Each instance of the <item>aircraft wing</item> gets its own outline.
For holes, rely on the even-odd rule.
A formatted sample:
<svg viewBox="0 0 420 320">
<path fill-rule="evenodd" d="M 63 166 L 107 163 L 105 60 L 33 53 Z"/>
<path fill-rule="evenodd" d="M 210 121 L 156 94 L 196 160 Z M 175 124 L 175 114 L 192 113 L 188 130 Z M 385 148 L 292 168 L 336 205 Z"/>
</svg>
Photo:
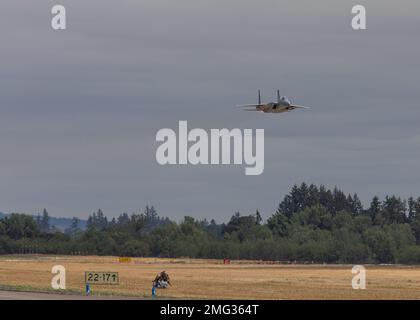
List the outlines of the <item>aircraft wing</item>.
<svg viewBox="0 0 420 320">
<path fill-rule="evenodd" d="M 266 105 L 264 104 L 246 104 L 242 105 L 237 105 L 237 107 L 260 107 Z"/>
<path fill-rule="evenodd" d="M 299 105 L 291 105 L 292 108 L 297 108 L 310 109 L 310 107 L 303 106 Z"/>
</svg>

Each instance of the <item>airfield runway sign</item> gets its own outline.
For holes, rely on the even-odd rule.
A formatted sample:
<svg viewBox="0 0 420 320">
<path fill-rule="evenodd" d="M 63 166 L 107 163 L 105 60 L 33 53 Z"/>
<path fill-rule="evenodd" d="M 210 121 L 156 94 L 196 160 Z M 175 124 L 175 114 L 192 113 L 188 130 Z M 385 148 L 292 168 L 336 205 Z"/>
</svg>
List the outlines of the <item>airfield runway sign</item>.
<svg viewBox="0 0 420 320">
<path fill-rule="evenodd" d="M 118 272 L 104 272 L 86 271 L 85 274 L 85 283 L 88 284 L 96 284 L 111 285 L 115 285 L 119 284 L 119 276 Z"/>
</svg>

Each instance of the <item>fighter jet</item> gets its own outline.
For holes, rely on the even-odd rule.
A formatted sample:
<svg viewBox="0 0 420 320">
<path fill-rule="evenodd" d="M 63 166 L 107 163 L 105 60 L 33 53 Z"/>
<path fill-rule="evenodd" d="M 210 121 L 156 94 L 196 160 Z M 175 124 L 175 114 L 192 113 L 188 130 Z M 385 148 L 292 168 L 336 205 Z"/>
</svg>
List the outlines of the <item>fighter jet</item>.
<svg viewBox="0 0 420 320">
<path fill-rule="evenodd" d="M 248 109 L 242 109 L 245 111 L 258 111 L 266 113 L 278 113 L 289 112 L 293 110 L 298 108 L 309 109 L 309 107 L 293 104 L 291 102 L 288 98 L 284 96 L 280 96 L 279 90 L 277 90 L 277 102 L 273 102 L 263 103 L 261 101 L 261 93 L 258 89 L 258 104 L 254 104 L 240 105 L 237 107 L 245 107 Z"/>
</svg>

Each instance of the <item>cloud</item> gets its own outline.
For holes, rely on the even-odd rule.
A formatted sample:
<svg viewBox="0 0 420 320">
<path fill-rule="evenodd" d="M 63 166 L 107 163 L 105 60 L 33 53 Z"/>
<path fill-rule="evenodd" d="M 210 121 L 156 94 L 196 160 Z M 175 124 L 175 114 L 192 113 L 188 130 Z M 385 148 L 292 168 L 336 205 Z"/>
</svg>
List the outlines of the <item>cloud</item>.
<svg viewBox="0 0 420 320">
<path fill-rule="evenodd" d="M 148 204 L 154 204 L 161 214 L 176 219 L 188 215 L 226 220 L 237 210 L 247 213 L 260 209 L 265 217 L 269 216 L 292 184 L 304 181 L 342 187 L 348 192 L 358 192 L 366 203 L 375 194 L 395 193 L 406 197 L 418 190 L 420 145 L 418 125 L 420 115 L 417 61 L 420 51 L 418 39 L 418 4 L 405 0 L 397 5 L 390 1 L 368 1 L 368 31 L 355 33 L 350 27 L 352 1 L 303 1 L 285 3 L 273 0 L 253 1 L 134 1 L 61 1 L 67 8 L 68 31 L 56 32 L 50 28 L 51 1 L 28 1 L 2 3 L 0 26 L 2 40 L 0 55 L 0 211 L 36 212 L 47 206 L 52 215 L 85 217 L 100 206 L 109 215 L 138 210 Z M 188 120 L 190 128 L 264 128 L 266 136 L 265 172 L 261 177 L 246 177 L 242 166 L 161 167 L 155 162 L 156 132 L 163 127 L 176 128 L 179 120 Z M 274 99 L 276 88 L 297 103 L 311 106 L 312 110 L 299 110 L 285 115 L 271 115 L 240 112 L 234 106 L 240 103 L 254 102 L 259 87 L 265 100 Z"/>
</svg>

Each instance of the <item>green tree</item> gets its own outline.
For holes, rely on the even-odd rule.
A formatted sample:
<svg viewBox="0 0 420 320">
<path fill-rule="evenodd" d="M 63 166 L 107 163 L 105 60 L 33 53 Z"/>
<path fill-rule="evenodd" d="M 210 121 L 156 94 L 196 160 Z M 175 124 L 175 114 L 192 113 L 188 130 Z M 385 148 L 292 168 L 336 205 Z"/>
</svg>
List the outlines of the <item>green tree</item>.
<svg viewBox="0 0 420 320">
<path fill-rule="evenodd" d="M 286 215 L 279 211 L 278 210 L 275 214 L 270 217 L 267 221 L 267 225 L 274 235 L 281 237 L 285 237 L 288 233 L 290 229 L 290 220 Z"/>
<path fill-rule="evenodd" d="M 108 221 L 106 216 L 105 218 L 103 211 L 101 209 L 97 209 L 99 210 L 95 213 L 95 212 L 90 216 L 89 217 L 87 223 L 87 228 L 90 229 L 104 230 L 108 225 Z"/>
<path fill-rule="evenodd" d="M 377 196 L 374 196 L 374 197 L 371 202 L 368 211 L 368 213 L 373 223 L 378 224 L 379 222 L 378 220 L 382 205 Z"/>
<path fill-rule="evenodd" d="M 50 231 L 50 219 L 49 214 L 45 208 L 43 210 L 42 217 L 40 221 L 40 228 L 42 232 L 46 232 L 46 233 Z"/>
<path fill-rule="evenodd" d="M 70 226 L 64 231 L 68 234 L 73 237 L 74 237 L 80 234 L 81 232 L 80 225 L 80 221 L 77 217 L 73 217 Z"/>
<path fill-rule="evenodd" d="M 304 210 L 298 213 L 293 217 L 292 222 L 295 224 L 303 226 L 308 226 L 312 228 L 326 229 L 330 229 L 332 226 L 333 217 L 330 212 L 328 212 L 326 208 L 320 205 L 315 205 Z"/>
<path fill-rule="evenodd" d="M 35 221 L 31 216 L 23 214 L 18 214 L 14 213 L 4 218 L 4 225 L 7 236 L 15 240 L 26 238 L 34 238 L 38 236 L 40 232 L 39 227 Z"/>
<path fill-rule="evenodd" d="M 399 198 L 392 196 L 393 197 L 386 196 L 385 200 L 383 204 L 382 209 L 380 214 L 385 224 L 399 223 L 403 223 L 407 221 L 406 212 L 406 203 Z"/>
<path fill-rule="evenodd" d="M 384 230 L 380 226 L 375 226 L 368 229 L 363 235 L 364 241 L 369 248 L 371 256 L 375 262 L 380 263 L 396 263 L 396 248 L 395 243 L 390 235 Z"/>
<path fill-rule="evenodd" d="M 349 195 L 348 198 L 348 202 L 350 207 L 350 211 L 355 215 L 359 215 L 363 213 L 364 209 L 362 204 L 357 194 L 355 193 L 353 196 Z"/>
</svg>

